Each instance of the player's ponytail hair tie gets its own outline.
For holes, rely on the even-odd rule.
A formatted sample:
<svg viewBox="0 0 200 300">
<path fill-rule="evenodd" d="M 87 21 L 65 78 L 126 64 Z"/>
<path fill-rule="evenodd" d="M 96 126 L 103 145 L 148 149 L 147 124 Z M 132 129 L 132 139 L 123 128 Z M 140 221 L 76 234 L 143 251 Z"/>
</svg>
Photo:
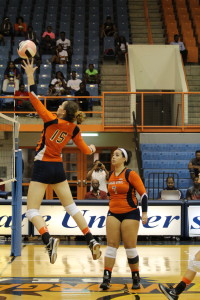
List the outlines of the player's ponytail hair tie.
<svg viewBox="0 0 200 300">
<path fill-rule="evenodd" d="M 81 124 L 85 119 L 86 117 L 85 113 L 82 112 L 82 111 L 78 111 L 75 113 L 75 117 L 77 121 L 77 124 Z"/>
<path fill-rule="evenodd" d="M 128 156 L 127 151 L 123 148 L 118 148 L 124 155 L 126 163 L 128 160 Z"/>
</svg>

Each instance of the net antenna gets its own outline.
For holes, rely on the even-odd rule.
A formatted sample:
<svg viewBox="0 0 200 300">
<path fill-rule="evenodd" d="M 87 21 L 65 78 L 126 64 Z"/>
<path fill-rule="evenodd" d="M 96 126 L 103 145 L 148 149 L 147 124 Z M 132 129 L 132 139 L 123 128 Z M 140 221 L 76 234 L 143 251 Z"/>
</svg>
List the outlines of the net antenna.
<svg viewBox="0 0 200 300">
<path fill-rule="evenodd" d="M 21 245 L 22 237 L 21 233 L 22 207 L 22 151 L 18 147 L 19 130 L 20 124 L 15 118 L 8 117 L 7 115 L 0 113 L 0 178 L 1 180 L 0 185 L 4 185 L 6 190 L 12 192 L 12 220 L 11 243 L 11 256 L 21 256 Z"/>
</svg>

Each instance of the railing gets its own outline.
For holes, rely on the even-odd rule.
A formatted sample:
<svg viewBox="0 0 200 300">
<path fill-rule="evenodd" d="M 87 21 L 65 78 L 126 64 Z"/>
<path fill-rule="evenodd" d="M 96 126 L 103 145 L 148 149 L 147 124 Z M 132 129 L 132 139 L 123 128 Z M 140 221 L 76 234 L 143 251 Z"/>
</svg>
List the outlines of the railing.
<svg viewBox="0 0 200 300">
<path fill-rule="evenodd" d="M 54 97 L 40 96 L 39 98 L 43 101 L 45 106 L 53 99 L 73 100 L 83 98 L 94 99 L 99 99 L 100 103 L 96 106 L 93 106 L 93 110 L 86 111 L 87 118 L 81 126 L 83 131 L 122 131 L 133 132 L 133 124 L 132 111 L 134 111 L 136 116 L 138 132 L 200 132 L 200 115 L 197 110 L 199 106 L 197 105 L 200 92 L 158 92 L 103 92 L 102 96 L 78 97 L 70 96 Z M 21 126 L 21 131 L 40 131 L 42 123 L 39 119 L 30 121 L 27 117 L 26 120 L 20 120 Z M 9 110 L 5 108 L 1 109 L 1 112 L 7 114 L 13 114 L 14 110 L 14 100 Z M 2 99 L 13 99 L 13 96 L 0 96 L 0 108 L 3 101 Z M 28 114 L 31 111 L 17 111 L 18 115 Z M 20 99 L 20 97 L 15 97 L 15 99 Z"/>
<path fill-rule="evenodd" d="M 133 112 L 133 119 L 134 135 L 135 147 L 135 151 L 136 155 L 138 168 L 140 177 L 143 179 L 143 175 L 142 160 L 142 156 L 140 148 L 139 137 L 137 130 L 137 124 L 135 114 L 135 112 Z"/>
</svg>

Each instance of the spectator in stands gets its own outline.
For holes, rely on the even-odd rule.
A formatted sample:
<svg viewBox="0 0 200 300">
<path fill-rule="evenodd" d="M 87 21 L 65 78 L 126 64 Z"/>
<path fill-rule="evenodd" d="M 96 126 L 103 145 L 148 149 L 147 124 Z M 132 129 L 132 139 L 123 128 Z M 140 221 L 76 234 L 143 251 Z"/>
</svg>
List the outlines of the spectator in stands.
<svg viewBox="0 0 200 300">
<path fill-rule="evenodd" d="M 85 198 L 85 199 L 96 200 L 104 200 L 108 199 L 107 194 L 107 193 L 99 189 L 99 180 L 95 179 L 93 179 L 91 183 L 92 188 L 90 192 L 86 193 Z"/>
<path fill-rule="evenodd" d="M 199 177 L 197 177 L 195 176 L 193 180 L 193 186 L 191 186 L 191 187 L 187 189 L 186 194 L 186 199 L 189 200 L 200 200 L 200 188 Z"/>
<path fill-rule="evenodd" d="M 100 37 L 103 38 L 107 36 L 108 37 L 114 36 L 114 35 L 116 32 L 117 31 L 116 28 L 115 24 L 112 21 L 112 20 L 111 16 L 107 16 L 106 19 L 106 20 L 101 29 L 101 32 Z"/>
<path fill-rule="evenodd" d="M 198 150 L 195 152 L 195 156 L 197 157 L 191 159 L 188 165 L 188 167 L 190 174 L 191 178 L 194 179 L 194 178 L 199 176 L 200 172 L 200 150 Z"/>
<path fill-rule="evenodd" d="M 117 65 L 120 61 L 123 65 L 125 61 L 125 55 L 128 51 L 128 42 L 127 44 L 126 39 L 124 36 L 120 36 L 115 39 L 115 55 L 116 63 Z"/>
<path fill-rule="evenodd" d="M 167 187 L 162 190 L 177 190 L 180 192 L 180 199 L 184 199 L 184 197 L 182 191 L 175 187 L 175 183 L 174 178 L 173 176 L 168 176 L 166 179 L 166 183 Z M 159 201 L 161 198 L 161 193 L 162 191 L 159 193 Z"/>
<path fill-rule="evenodd" d="M 33 27 L 29 25 L 27 29 L 27 32 L 25 34 L 25 38 L 26 40 L 30 40 L 33 41 L 37 46 L 39 43 L 39 42 L 36 35 L 36 32 L 33 31 Z"/>
<path fill-rule="evenodd" d="M 12 37 L 13 35 L 13 27 L 11 23 L 9 18 L 7 17 L 5 17 L 2 22 L 0 28 L 0 34 L 4 36 L 8 36 Z"/>
<path fill-rule="evenodd" d="M 72 71 L 71 76 L 72 78 L 69 80 L 68 81 L 67 85 L 70 89 L 70 91 L 71 95 L 75 95 L 75 92 L 79 90 L 80 88 L 80 83 L 83 81 L 77 78 L 76 77 L 76 71 Z"/>
<path fill-rule="evenodd" d="M 176 34 L 174 36 L 174 41 L 169 44 L 174 45 L 179 45 L 180 52 L 182 56 L 183 61 L 184 65 L 187 61 L 187 59 L 188 51 L 187 51 L 183 42 L 179 40 L 179 36 L 180 35 Z"/>
<path fill-rule="evenodd" d="M 20 78 L 21 75 L 19 70 L 15 65 L 13 61 L 9 61 L 8 65 L 4 73 L 3 87 L 2 88 L 3 93 L 6 93 L 8 84 L 10 83 L 14 83 L 15 87 L 15 90 L 19 90 L 19 86 Z"/>
<path fill-rule="evenodd" d="M 93 164 L 93 167 L 88 171 L 86 179 L 89 180 L 97 179 L 98 180 L 100 185 L 99 184 L 99 189 L 107 193 L 108 192 L 107 187 L 107 181 L 109 177 L 109 173 L 106 168 L 105 165 L 98 160 L 95 160 Z M 92 190 L 92 187 L 91 188 Z"/>
<path fill-rule="evenodd" d="M 88 111 L 89 109 L 90 99 L 88 98 L 78 98 L 80 99 L 75 99 L 76 103 L 78 103 L 79 106 L 82 111 Z M 80 84 L 80 88 L 79 90 L 75 92 L 75 96 L 90 96 L 90 93 L 86 90 L 86 86 L 82 81 Z"/>
<path fill-rule="evenodd" d="M 95 69 L 93 64 L 89 64 L 88 67 L 88 69 L 86 69 L 85 74 L 85 80 L 87 84 L 99 84 L 100 82 L 99 77 L 98 70 Z"/>
<path fill-rule="evenodd" d="M 0 33 L 0 46 L 5 46 L 5 42 L 4 35 Z"/>
<path fill-rule="evenodd" d="M 23 98 L 23 96 L 29 96 L 29 95 L 28 91 L 25 91 L 25 86 L 24 84 L 20 84 L 19 86 L 19 90 L 16 90 L 14 94 L 14 96 L 21 97 L 22 95 L 22 98 L 15 99 L 16 107 L 15 105 L 16 109 L 16 110 L 23 111 L 33 111 L 33 108 L 29 100 L 29 98 Z"/>
<path fill-rule="evenodd" d="M 49 35 L 47 35 L 43 38 L 42 39 L 40 45 L 40 55 L 47 54 L 53 55 L 55 50 L 55 41 L 51 39 Z"/>
<path fill-rule="evenodd" d="M 62 45 L 60 44 L 59 43 L 56 47 L 56 49 L 55 53 L 51 59 L 51 63 L 62 64 L 66 64 L 68 61 L 68 54 L 66 50 L 64 50 Z"/>
<path fill-rule="evenodd" d="M 19 16 L 18 18 L 17 16 L 16 23 L 14 25 L 14 32 L 15 36 L 25 36 L 25 35 L 27 31 L 27 26 L 25 22 L 24 21 L 23 17 Z"/>
<path fill-rule="evenodd" d="M 55 35 L 52 31 L 52 27 L 50 26 L 48 26 L 47 28 L 47 32 L 46 30 L 42 35 L 42 38 L 44 38 L 48 35 L 51 39 L 55 40 Z"/>
<path fill-rule="evenodd" d="M 67 93 L 68 88 L 67 87 L 67 82 L 62 72 L 61 71 L 57 71 L 55 77 L 51 82 L 51 88 L 54 88 L 52 89 L 51 89 L 55 96 L 59 96 L 66 95 Z"/>
<path fill-rule="evenodd" d="M 66 38 L 66 36 L 65 32 L 61 31 L 63 32 L 60 32 L 60 38 L 56 41 L 56 45 L 62 44 L 61 45 L 63 46 L 63 50 L 67 51 L 68 55 L 68 60 L 71 57 L 72 53 L 71 45 L 71 41 L 70 40 Z"/>
</svg>

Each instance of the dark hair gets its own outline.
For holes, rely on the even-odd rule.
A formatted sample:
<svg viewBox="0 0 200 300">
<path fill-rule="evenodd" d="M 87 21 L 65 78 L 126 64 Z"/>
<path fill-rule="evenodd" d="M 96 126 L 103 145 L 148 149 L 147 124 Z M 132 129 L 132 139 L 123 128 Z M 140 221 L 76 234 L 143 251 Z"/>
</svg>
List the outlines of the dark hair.
<svg viewBox="0 0 200 300">
<path fill-rule="evenodd" d="M 124 162 L 124 165 L 128 165 L 130 163 L 132 156 L 132 152 L 124 148 L 123 148 L 127 153 L 128 157 L 127 161 Z M 124 153 L 119 149 L 121 148 L 117 148 L 121 151 L 123 157 L 125 157 Z"/>
<path fill-rule="evenodd" d="M 65 78 L 62 72 L 61 71 L 57 71 L 55 75 L 55 78 L 57 78 L 59 72 L 64 80 Z"/>
<path fill-rule="evenodd" d="M 174 182 L 174 177 L 172 176 L 168 176 L 166 179 L 166 183 L 168 180 L 169 179 L 173 179 Z"/>
<path fill-rule="evenodd" d="M 76 102 L 72 101 L 68 101 L 65 106 L 64 108 L 66 111 L 66 115 L 64 119 L 67 121 L 72 122 L 74 122 L 76 119 L 76 113 L 79 109 L 78 104 Z"/>
<path fill-rule="evenodd" d="M 24 18 L 22 16 L 18 16 L 16 19 L 16 23 L 20 22 L 19 21 L 20 18 L 23 24 L 24 21 Z"/>
<path fill-rule="evenodd" d="M 197 150 L 196 149 L 195 154 L 200 153 L 200 150 Z"/>
</svg>

